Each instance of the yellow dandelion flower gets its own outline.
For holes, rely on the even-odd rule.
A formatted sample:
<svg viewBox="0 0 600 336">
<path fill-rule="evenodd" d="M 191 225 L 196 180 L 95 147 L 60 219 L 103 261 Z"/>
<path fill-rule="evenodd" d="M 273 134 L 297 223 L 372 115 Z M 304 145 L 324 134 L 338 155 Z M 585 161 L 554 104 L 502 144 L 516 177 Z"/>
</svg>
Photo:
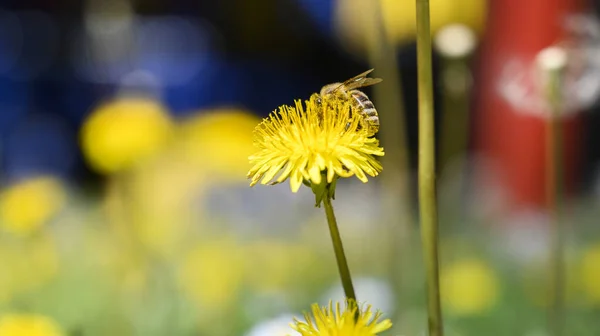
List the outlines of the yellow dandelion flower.
<svg viewBox="0 0 600 336">
<path fill-rule="evenodd" d="M 248 169 L 248 162 L 246 158 L 254 152 L 252 131 L 261 120 L 249 111 L 240 109 L 223 107 L 214 109 L 201 111 L 196 115 L 184 121 L 181 126 L 179 136 L 181 148 L 186 159 L 199 170 L 205 171 L 220 182 L 227 181 L 237 182 Z"/>
<path fill-rule="evenodd" d="M 162 150 L 172 135 L 174 125 L 165 107 L 156 101 L 135 97 L 127 97 L 112 100 L 102 104 L 95 109 L 86 121 L 81 131 L 81 145 L 84 155 L 90 166 L 100 173 L 109 174 L 124 170 L 135 165 L 138 161 L 152 156 Z"/>
<path fill-rule="evenodd" d="M 3 191 L 0 195 L 0 216 L 3 228 L 13 234 L 21 236 L 26 236 L 37 232 L 44 223 L 58 213 L 65 203 L 66 195 L 66 191 L 62 183 L 58 180 L 49 176 L 39 176 L 12 185 Z"/>
<path fill-rule="evenodd" d="M 362 127 L 364 121 L 360 114 L 354 113 L 349 118 L 351 106 L 349 102 L 338 102 L 321 106 L 312 99 L 305 102 L 305 108 L 300 100 L 295 101 L 295 107 L 285 106 L 280 107 L 278 112 L 274 112 L 254 129 L 254 143 L 259 151 L 249 157 L 252 167 L 247 176 L 252 179 L 251 187 L 261 181 L 261 184 L 275 184 L 283 182 L 289 177 L 292 192 L 297 192 L 303 182 L 321 186 L 322 179 L 326 178 L 327 184 L 332 184 L 337 177 L 348 177 L 355 176 L 363 182 L 367 182 L 366 175 L 377 176 L 382 170 L 382 166 L 373 156 L 383 156 L 384 152 L 377 139 L 368 136 L 366 127 Z"/>
<path fill-rule="evenodd" d="M 442 299 L 449 311 L 457 315 L 472 315 L 483 312 L 493 307 L 497 302 L 500 290 L 500 284 L 495 271 L 486 263 L 482 260 L 474 259 L 467 259 L 458 261 L 442 269 L 441 276 Z"/>
<path fill-rule="evenodd" d="M 5 336 L 62 336 L 64 333 L 55 321 L 47 317 L 38 315 L 9 314 L 1 317 L 0 320 L 0 335 Z"/>
<path fill-rule="evenodd" d="M 331 301 L 328 307 L 321 307 L 317 304 L 313 304 L 311 308 L 312 312 L 312 317 L 309 313 L 305 313 L 305 317 L 306 321 L 294 320 L 292 328 L 303 336 L 374 336 L 391 328 L 392 322 L 388 319 L 380 321 L 382 313 L 378 311 L 372 312 L 372 307 L 368 305 L 359 311 L 358 318 L 356 316 L 358 306 L 351 301 L 347 301 L 344 310 L 341 310 L 340 304 L 336 303 L 334 310 Z"/>
</svg>

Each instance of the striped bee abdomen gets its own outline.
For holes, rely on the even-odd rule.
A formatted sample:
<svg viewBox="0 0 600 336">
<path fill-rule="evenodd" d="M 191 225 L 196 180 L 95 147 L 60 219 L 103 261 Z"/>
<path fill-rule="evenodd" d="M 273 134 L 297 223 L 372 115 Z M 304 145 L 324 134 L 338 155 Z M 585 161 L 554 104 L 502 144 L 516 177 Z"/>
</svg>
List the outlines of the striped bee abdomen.
<svg viewBox="0 0 600 336">
<path fill-rule="evenodd" d="M 351 90 L 350 93 L 352 99 L 354 110 L 358 113 L 362 114 L 364 119 L 369 126 L 371 135 L 373 135 L 378 132 L 379 128 L 379 120 L 377 111 L 372 103 L 366 94 L 358 90 Z"/>
</svg>

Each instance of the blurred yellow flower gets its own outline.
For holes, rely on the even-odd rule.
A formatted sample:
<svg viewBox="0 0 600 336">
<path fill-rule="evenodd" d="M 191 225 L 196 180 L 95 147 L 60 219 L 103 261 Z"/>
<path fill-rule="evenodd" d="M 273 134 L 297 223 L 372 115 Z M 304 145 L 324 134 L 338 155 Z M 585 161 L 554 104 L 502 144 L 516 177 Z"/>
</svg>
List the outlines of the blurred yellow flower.
<svg viewBox="0 0 600 336">
<path fill-rule="evenodd" d="M 0 212 L 1 224 L 6 231 L 16 235 L 23 236 L 31 234 L 37 231 L 40 227 L 60 210 L 65 203 L 66 193 L 64 186 L 60 181 L 52 177 L 46 176 L 41 176 L 22 181 L 10 186 L 1 193 L 0 198 Z"/>
<path fill-rule="evenodd" d="M 130 97 L 117 99 L 101 105 L 89 116 L 81 131 L 81 144 L 84 155 L 91 167 L 101 173 L 113 173 L 129 168 L 138 162 L 160 151 L 171 137 L 173 130 L 173 124 L 166 109 L 157 101 L 141 98 Z"/>
<path fill-rule="evenodd" d="M 317 304 L 312 305 L 312 315 L 305 313 L 305 322 L 295 319 L 291 327 L 303 336 L 374 336 L 391 328 L 393 323 L 388 319 L 380 320 L 382 313 L 378 311 L 372 313 L 372 307 L 368 305 L 360 310 L 358 318 L 356 320 L 356 313 L 358 308 L 355 303 L 347 302 L 343 310 L 337 302 L 334 309 L 332 302 L 330 302 L 328 307 L 321 307 Z"/>
<path fill-rule="evenodd" d="M 381 165 L 373 156 L 383 156 L 384 152 L 376 138 L 368 137 L 367 127 L 361 127 L 363 120 L 361 115 L 355 113 L 349 118 L 351 106 L 349 102 L 341 102 L 320 106 L 312 99 L 305 102 L 306 108 L 299 99 L 295 103 L 295 107 L 281 106 L 278 113 L 274 112 L 254 130 L 254 142 L 259 151 L 249 157 L 252 167 L 246 176 L 251 179 L 251 187 L 261 181 L 262 184 L 274 184 L 283 182 L 289 177 L 292 192 L 297 192 L 304 180 L 320 186 L 322 179 L 322 171 L 327 170 L 327 182 L 332 183 L 335 177 L 350 177 L 354 175 L 362 181 L 367 182 L 366 175 L 377 176 L 382 169 Z"/>
<path fill-rule="evenodd" d="M 190 251 L 184 258 L 179 269 L 179 281 L 182 288 L 194 302 L 216 310 L 228 307 L 237 297 L 243 281 L 244 265 L 247 261 L 236 242 L 231 240 L 218 240 L 213 242 L 201 244 Z"/>
<path fill-rule="evenodd" d="M 0 336 L 60 336 L 65 335 L 58 324 L 53 320 L 48 317 L 39 315 L 19 314 L 8 314 L 0 317 Z"/>
<path fill-rule="evenodd" d="M 249 166 L 247 158 L 254 150 L 252 136 L 252 131 L 261 120 L 248 111 L 231 108 L 219 108 L 214 110 L 202 111 L 198 115 L 182 122 L 180 135 L 182 148 L 188 160 L 200 169 L 205 170 L 212 176 L 224 177 L 236 181 L 242 179 Z"/>
<path fill-rule="evenodd" d="M 463 24 L 471 28 L 478 33 L 482 33 L 485 27 L 487 12 L 487 0 L 430 0 L 431 20 L 432 35 L 436 33 L 445 26 L 451 24 Z M 373 30 L 369 26 L 372 19 L 368 16 L 374 14 L 373 6 L 377 6 L 377 1 L 371 2 L 359 0 L 342 0 L 337 2 L 335 13 L 338 32 L 344 43 L 352 48 L 365 48 L 367 44 L 368 32 Z M 416 35 L 416 5 L 414 0 L 379 0 L 381 20 L 376 23 L 382 22 L 390 42 L 396 45 L 410 42 Z"/>
<path fill-rule="evenodd" d="M 579 274 L 581 281 L 582 290 L 589 303 L 597 305 L 600 305 L 600 243 L 597 243 L 584 251 L 581 261 Z"/>
<path fill-rule="evenodd" d="M 498 278 L 495 272 L 486 262 L 476 259 L 464 259 L 442 267 L 441 274 L 441 291 L 442 301 L 449 311 L 457 315 L 470 315 L 482 312 L 492 307 L 497 301 L 499 293 L 499 283 Z"/>
</svg>

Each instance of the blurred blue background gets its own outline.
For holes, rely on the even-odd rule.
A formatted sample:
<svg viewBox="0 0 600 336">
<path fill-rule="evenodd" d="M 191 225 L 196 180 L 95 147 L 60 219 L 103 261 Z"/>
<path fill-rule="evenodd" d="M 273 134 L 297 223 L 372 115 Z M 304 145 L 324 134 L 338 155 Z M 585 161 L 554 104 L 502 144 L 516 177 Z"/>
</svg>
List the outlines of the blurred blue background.
<svg viewBox="0 0 600 336">
<path fill-rule="evenodd" d="M 44 172 L 72 178 L 88 180 L 95 178 L 82 160 L 76 145 L 77 134 L 83 122 L 97 103 L 111 97 L 124 87 L 157 94 L 176 118 L 184 117 L 203 109 L 222 105 L 244 107 L 262 118 L 280 105 L 308 96 L 323 85 L 363 71 L 368 66 L 365 60 L 354 56 L 341 48 L 333 33 L 333 1 L 288 0 L 276 1 L 263 0 L 247 4 L 243 1 L 155 1 L 130 3 L 125 1 L 60 1 L 51 3 L 40 1 L 4 1 L 0 11 L 0 124 L 2 165 L 8 179 L 17 178 L 21 171 Z M 413 112 L 416 99 L 414 87 L 414 47 L 409 43 L 399 53 L 399 61 L 405 77 L 406 103 Z M 415 124 L 414 113 L 409 113 L 409 123 Z M 413 144 L 416 136 L 412 131 L 408 133 Z"/>
</svg>

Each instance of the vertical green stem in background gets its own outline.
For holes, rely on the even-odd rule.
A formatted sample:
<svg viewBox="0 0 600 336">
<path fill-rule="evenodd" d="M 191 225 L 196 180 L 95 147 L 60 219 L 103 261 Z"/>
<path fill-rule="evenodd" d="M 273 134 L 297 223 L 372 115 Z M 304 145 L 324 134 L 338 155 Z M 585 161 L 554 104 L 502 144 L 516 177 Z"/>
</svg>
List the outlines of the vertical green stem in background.
<svg viewBox="0 0 600 336">
<path fill-rule="evenodd" d="M 440 172 L 451 163 L 453 159 L 465 155 L 467 150 L 469 129 L 469 88 L 470 72 L 466 58 L 461 58 L 457 59 L 449 57 L 443 57 L 443 77 L 444 86 L 443 105 L 443 117 L 441 121 L 442 128 L 440 146 L 440 160 L 439 164 Z"/>
<path fill-rule="evenodd" d="M 352 282 L 349 268 L 342 243 L 340 234 L 334 212 L 330 197 L 326 196 L 323 200 L 326 216 L 335 254 L 336 259 L 342 283 L 346 298 L 355 302 L 356 302 L 356 296 Z"/>
<path fill-rule="evenodd" d="M 435 144 L 432 57 L 429 0 L 416 0 L 417 44 L 418 84 L 419 118 L 419 167 L 418 171 L 419 179 L 419 193 L 421 233 L 427 280 L 428 322 L 429 336 L 443 336 L 443 325 L 440 299 L 438 249 L 438 224 L 435 173 Z"/>
<path fill-rule="evenodd" d="M 449 24 L 444 26 L 437 32 L 434 41 L 434 46 L 441 57 L 442 64 L 441 68 L 442 100 L 441 137 L 439 143 L 439 158 L 436 167 L 440 173 L 444 173 L 444 169 L 454 162 L 459 163 L 461 172 L 463 170 L 469 137 L 469 102 L 472 77 L 469 63 L 477 44 L 477 38 L 473 30 L 466 25 L 458 24 Z"/>
<path fill-rule="evenodd" d="M 546 184 L 548 205 L 551 223 L 551 266 L 552 282 L 551 294 L 552 299 L 551 310 L 549 315 L 550 327 L 550 334 L 557 336 L 563 335 L 564 303 L 564 276 L 565 272 L 561 217 L 562 171 L 562 157 L 560 120 L 561 106 L 561 84 L 561 70 L 553 69 L 548 72 L 549 76 L 548 100 L 550 104 L 551 114 L 547 119 L 546 140 L 546 149 L 547 165 Z"/>
<path fill-rule="evenodd" d="M 384 79 L 383 84 L 373 86 L 373 97 L 377 107 L 381 125 L 379 135 L 382 144 L 386 151 L 386 155 L 381 159 L 386 170 L 381 174 L 382 196 L 382 222 L 384 226 L 381 231 L 388 250 L 385 254 L 387 258 L 386 267 L 389 279 L 396 293 L 398 303 L 396 310 L 401 311 L 400 303 L 405 302 L 401 297 L 405 276 L 410 276 L 411 272 L 402 273 L 403 269 L 410 269 L 412 236 L 412 226 L 415 221 L 412 209 L 408 203 L 411 199 L 408 181 L 408 149 L 406 131 L 404 102 L 400 71 L 398 66 L 396 49 L 390 42 L 385 30 L 381 13 L 380 2 L 376 0 L 375 4 L 365 2 L 365 14 L 370 10 L 370 15 L 364 15 L 363 19 L 367 22 L 367 42 L 369 59 L 372 66 Z"/>
</svg>

